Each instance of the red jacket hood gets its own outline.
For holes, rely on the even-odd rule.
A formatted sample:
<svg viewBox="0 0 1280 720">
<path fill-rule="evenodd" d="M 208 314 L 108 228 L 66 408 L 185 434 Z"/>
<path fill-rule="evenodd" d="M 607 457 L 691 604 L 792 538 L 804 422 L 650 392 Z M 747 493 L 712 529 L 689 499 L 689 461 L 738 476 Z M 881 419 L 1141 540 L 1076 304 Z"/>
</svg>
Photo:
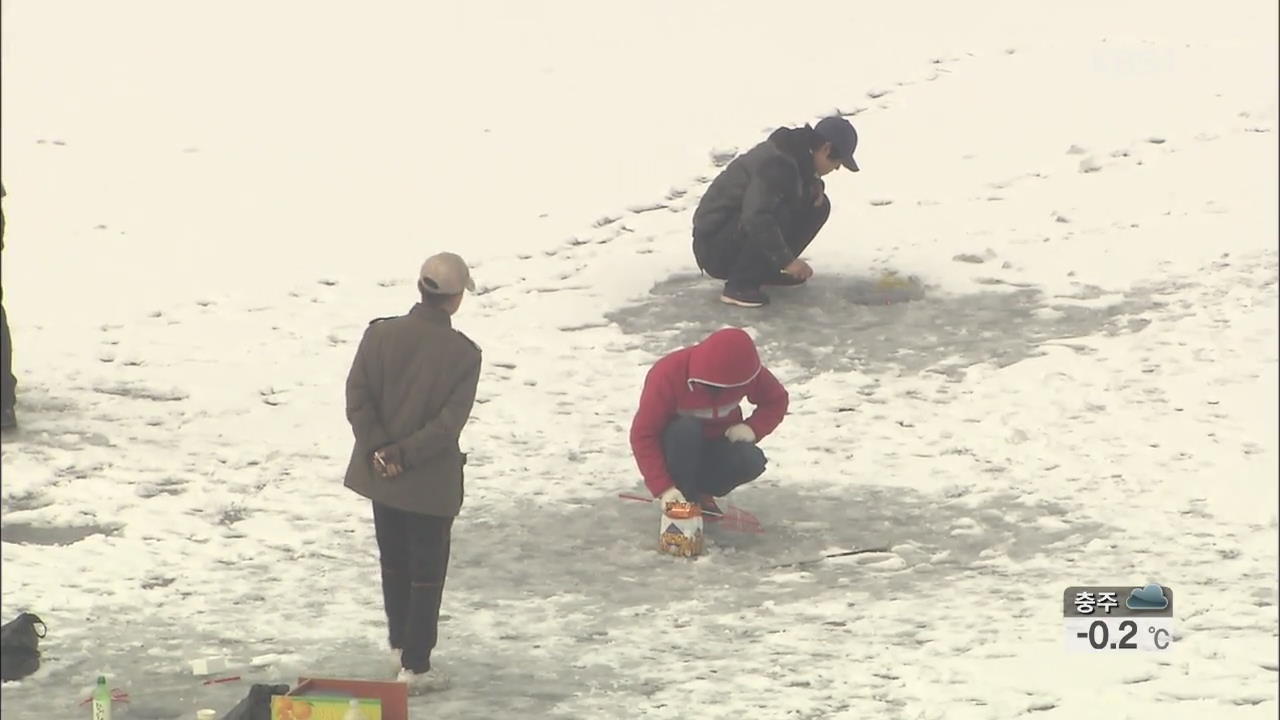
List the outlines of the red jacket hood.
<svg viewBox="0 0 1280 720">
<path fill-rule="evenodd" d="M 691 349 L 688 367 L 688 380 L 690 384 L 697 382 L 723 388 L 738 387 L 748 384 L 759 374 L 762 367 L 755 344 L 746 332 L 737 328 L 728 328 L 714 332 Z"/>
</svg>

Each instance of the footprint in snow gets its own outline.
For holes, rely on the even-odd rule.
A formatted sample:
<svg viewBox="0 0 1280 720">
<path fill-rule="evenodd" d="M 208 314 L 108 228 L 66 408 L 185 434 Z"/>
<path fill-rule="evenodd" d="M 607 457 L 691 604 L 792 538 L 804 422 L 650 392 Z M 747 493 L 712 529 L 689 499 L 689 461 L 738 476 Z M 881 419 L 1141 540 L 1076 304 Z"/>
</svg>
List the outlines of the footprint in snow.
<svg viewBox="0 0 1280 720">
<path fill-rule="evenodd" d="M 272 387 L 268 387 L 258 391 L 263 403 L 272 406 L 278 406 L 286 403 L 282 396 L 283 390 L 277 389 Z"/>
<path fill-rule="evenodd" d="M 1078 171 L 1084 174 L 1094 173 L 1100 171 L 1103 167 L 1092 155 L 1081 160 Z"/>
<path fill-rule="evenodd" d="M 716 167 L 723 167 L 730 163 L 738 154 L 738 150 L 735 146 L 728 148 L 717 148 L 712 150 L 710 154 L 712 164 Z"/>
</svg>

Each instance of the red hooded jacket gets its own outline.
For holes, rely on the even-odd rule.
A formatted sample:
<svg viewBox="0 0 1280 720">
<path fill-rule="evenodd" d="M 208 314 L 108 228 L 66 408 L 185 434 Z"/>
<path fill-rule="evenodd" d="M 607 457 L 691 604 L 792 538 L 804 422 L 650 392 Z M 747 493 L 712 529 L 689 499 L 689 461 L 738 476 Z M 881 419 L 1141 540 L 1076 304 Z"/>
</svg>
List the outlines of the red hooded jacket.
<svg viewBox="0 0 1280 720">
<path fill-rule="evenodd" d="M 789 395 L 777 379 L 761 364 L 754 342 L 745 331 L 734 327 L 714 332 L 697 345 L 672 352 L 656 362 L 648 372 L 630 434 L 632 450 L 647 488 L 656 496 L 674 485 L 667 469 L 661 438 L 668 425 L 679 415 L 692 416 L 703 421 L 704 437 L 711 438 L 722 437 L 727 427 L 744 421 L 740 404 L 744 397 L 756 407 L 746 422 L 752 429 L 758 442 L 774 430 L 781 422 L 788 408 Z"/>
</svg>

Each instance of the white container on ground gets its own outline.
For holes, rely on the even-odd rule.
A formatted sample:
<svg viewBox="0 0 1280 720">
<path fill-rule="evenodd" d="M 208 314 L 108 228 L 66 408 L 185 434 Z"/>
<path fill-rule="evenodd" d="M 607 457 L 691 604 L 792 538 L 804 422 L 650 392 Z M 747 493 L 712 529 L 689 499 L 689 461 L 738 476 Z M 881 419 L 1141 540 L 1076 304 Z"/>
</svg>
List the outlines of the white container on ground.
<svg viewBox="0 0 1280 720">
<path fill-rule="evenodd" d="M 207 675 L 220 672 L 227 670 L 230 666 L 229 660 L 225 657 L 211 657 L 201 658 L 190 661 L 193 675 Z"/>
<path fill-rule="evenodd" d="M 255 668 L 260 667 L 264 667 L 276 664 L 282 660 L 282 656 L 276 652 L 255 657 L 250 660 L 250 665 Z"/>
<path fill-rule="evenodd" d="M 668 503 L 662 509 L 660 516 L 659 547 L 662 552 L 681 557 L 695 557 L 703 554 L 705 547 L 703 528 L 703 517 L 700 506 L 696 503 Z"/>
</svg>

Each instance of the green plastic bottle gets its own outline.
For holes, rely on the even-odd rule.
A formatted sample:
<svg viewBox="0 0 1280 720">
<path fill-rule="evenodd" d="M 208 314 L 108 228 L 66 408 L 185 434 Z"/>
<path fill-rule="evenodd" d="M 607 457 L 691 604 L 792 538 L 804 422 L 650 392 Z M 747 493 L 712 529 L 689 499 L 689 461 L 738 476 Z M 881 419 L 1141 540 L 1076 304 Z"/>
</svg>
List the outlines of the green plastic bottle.
<svg viewBox="0 0 1280 720">
<path fill-rule="evenodd" d="M 112 697 L 105 676 L 98 676 L 97 683 L 92 695 L 93 720 L 111 720 L 112 716 Z"/>
</svg>

